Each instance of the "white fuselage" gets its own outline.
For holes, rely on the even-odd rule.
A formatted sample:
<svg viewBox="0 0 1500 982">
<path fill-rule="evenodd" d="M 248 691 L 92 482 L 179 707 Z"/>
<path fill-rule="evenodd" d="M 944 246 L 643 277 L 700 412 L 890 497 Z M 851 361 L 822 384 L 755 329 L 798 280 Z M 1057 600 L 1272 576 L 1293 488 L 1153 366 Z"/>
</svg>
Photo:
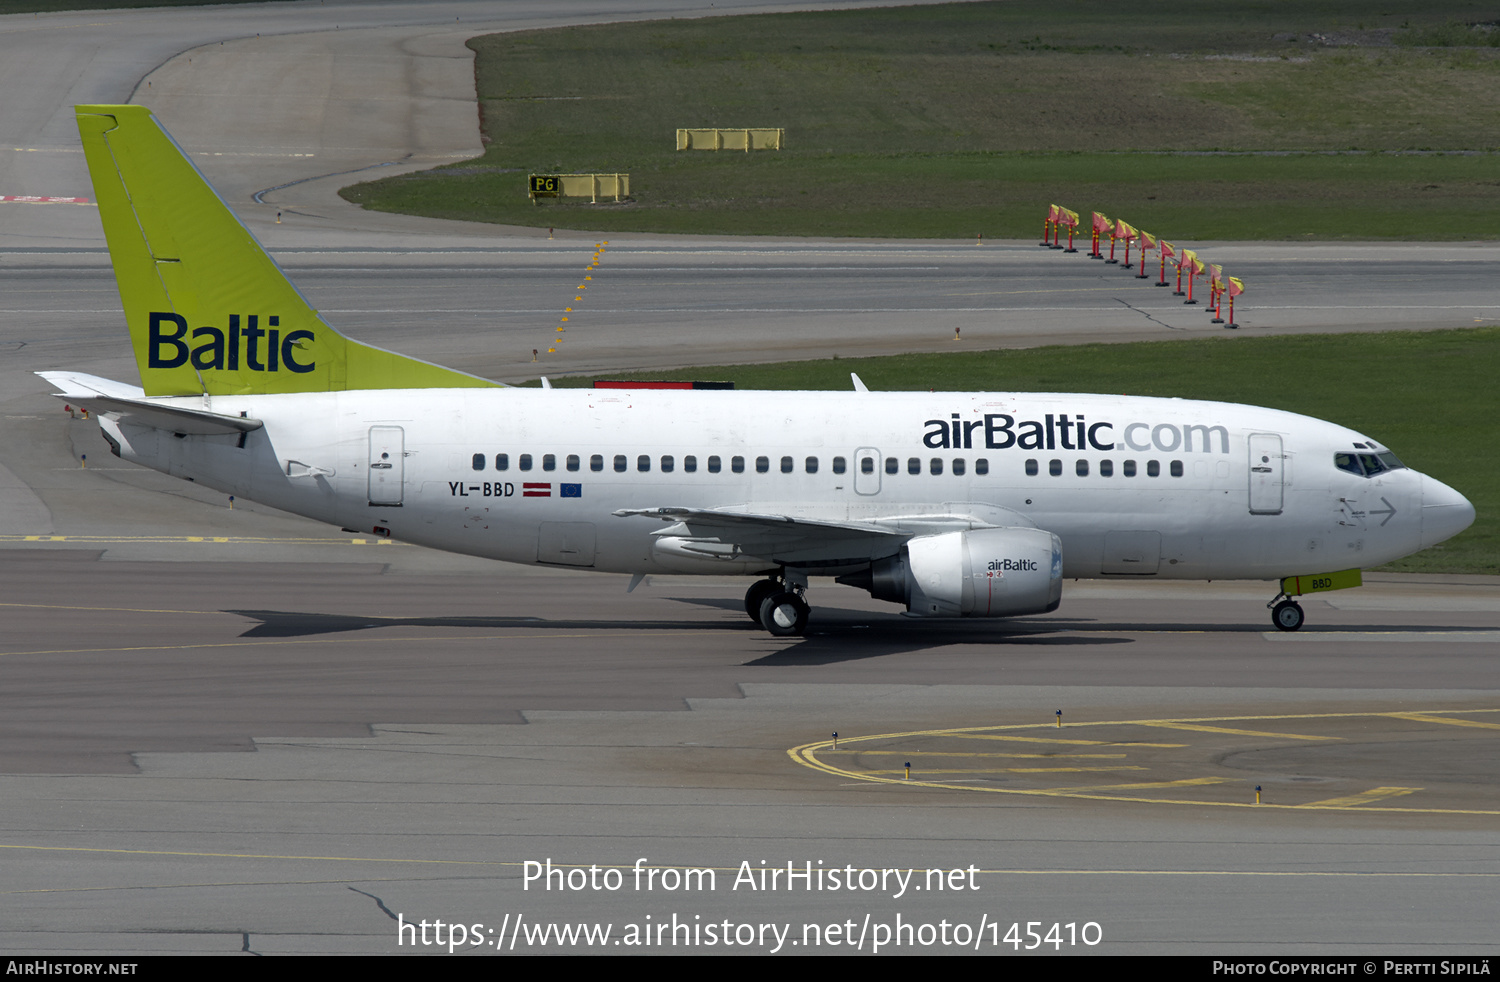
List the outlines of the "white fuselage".
<svg viewBox="0 0 1500 982">
<path fill-rule="evenodd" d="M 1363 477 L 1334 467 L 1335 454 L 1375 443 L 1342 426 L 1276 410 L 1213 402 L 1079 394 L 502 389 L 404 390 L 213 397 L 212 412 L 261 419 L 265 425 L 243 437 L 187 435 L 103 421 L 119 439 L 124 458 L 323 522 L 441 549 L 502 560 L 623 572 L 763 572 L 764 562 L 685 557 L 656 546 L 667 520 L 614 516 L 618 509 L 679 507 L 780 515 L 837 523 L 884 520 L 915 536 L 930 530 L 923 516 L 966 516 L 977 526 L 1034 526 L 1060 536 L 1066 577 L 1269 578 L 1376 565 L 1404 556 L 1464 528 L 1473 511 L 1455 491 L 1408 468 Z M 160 402 L 209 409 L 200 397 Z"/>
</svg>

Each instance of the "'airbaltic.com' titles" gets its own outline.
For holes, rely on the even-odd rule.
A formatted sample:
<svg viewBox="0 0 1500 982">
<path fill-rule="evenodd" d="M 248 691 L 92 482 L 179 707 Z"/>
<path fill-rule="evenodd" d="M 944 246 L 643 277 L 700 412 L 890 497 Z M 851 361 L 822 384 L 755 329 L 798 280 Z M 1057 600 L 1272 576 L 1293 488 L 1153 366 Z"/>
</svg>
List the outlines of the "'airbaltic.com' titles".
<svg viewBox="0 0 1500 982">
<path fill-rule="evenodd" d="M 94 410 L 111 450 L 126 460 L 344 528 L 512 562 L 634 574 L 662 572 L 747 575 L 746 614 L 775 635 L 800 634 L 807 626 L 809 577 L 831 576 L 924 617 L 1008 617 L 1056 610 L 1064 577 L 1280 579 L 1272 623 L 1286 631 L 1302 625 L 1298 593 L 1359 585 L 1359 569 L 1392 561 L 1453 536 L 1473 522 L 1473 506 L 1454 489 L 1406 467 L 1375 439 L 1333 423 L 1270 409 L 1221 403 L 1088 394 L 872 393 L 854 376 L 853 391 L 839 393 L 624 389 L 589 390 L 517 389 L 351 341 L 324 323 L 143 106 L 79 106 L 78 121 L 140 375 L 138 386 L 68 371 L 42 372 L 69 402 Z"/>
</svg>

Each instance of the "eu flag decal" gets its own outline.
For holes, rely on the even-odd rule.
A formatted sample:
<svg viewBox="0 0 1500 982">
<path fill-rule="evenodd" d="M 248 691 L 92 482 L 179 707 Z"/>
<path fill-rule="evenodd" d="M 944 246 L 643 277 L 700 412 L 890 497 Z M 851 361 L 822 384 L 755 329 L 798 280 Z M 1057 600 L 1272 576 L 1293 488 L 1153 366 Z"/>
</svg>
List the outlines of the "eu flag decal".
<svg viewBox="0 0 1500 982">
<path fill-rule="evenodd" d="M 560 497 L 565 498 L 581 498 L 582 485 L 575 483 L 562 483 L 560 486 Z"/>
</svg>

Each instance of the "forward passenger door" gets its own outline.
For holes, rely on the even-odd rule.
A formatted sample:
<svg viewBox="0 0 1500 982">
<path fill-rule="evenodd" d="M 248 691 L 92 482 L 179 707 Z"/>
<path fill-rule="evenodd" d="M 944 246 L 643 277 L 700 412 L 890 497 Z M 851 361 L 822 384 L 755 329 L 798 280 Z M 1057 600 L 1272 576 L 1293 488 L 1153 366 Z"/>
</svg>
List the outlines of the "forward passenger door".
<svg viewBox="0 0 1500 982">
<path fill-rule="evenodd" d="M 1249 435 L 1249 510 L 1251 514 L 1280 514 L 1283 509 L 1284 477 L 1284 456 L 1281 436 L 1274 434 L 1257 433 Z"/>
</svg>

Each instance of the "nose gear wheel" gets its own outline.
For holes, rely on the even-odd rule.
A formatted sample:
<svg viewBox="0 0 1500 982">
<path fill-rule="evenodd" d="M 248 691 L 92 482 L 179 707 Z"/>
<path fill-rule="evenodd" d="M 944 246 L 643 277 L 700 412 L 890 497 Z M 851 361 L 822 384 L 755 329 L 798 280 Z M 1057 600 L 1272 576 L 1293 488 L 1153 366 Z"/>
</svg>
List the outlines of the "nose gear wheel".
<svg viewBox="0 0 1500 982">
<path fill-rule="evenodd" d="M 1289 632 L 1298 630 L 1303 624 L 1305 615 L 1301 606 L 1289 598 L 1276 603 L 1272 610 L 1272 622 L 1280 630 Z"/>
</svg>

